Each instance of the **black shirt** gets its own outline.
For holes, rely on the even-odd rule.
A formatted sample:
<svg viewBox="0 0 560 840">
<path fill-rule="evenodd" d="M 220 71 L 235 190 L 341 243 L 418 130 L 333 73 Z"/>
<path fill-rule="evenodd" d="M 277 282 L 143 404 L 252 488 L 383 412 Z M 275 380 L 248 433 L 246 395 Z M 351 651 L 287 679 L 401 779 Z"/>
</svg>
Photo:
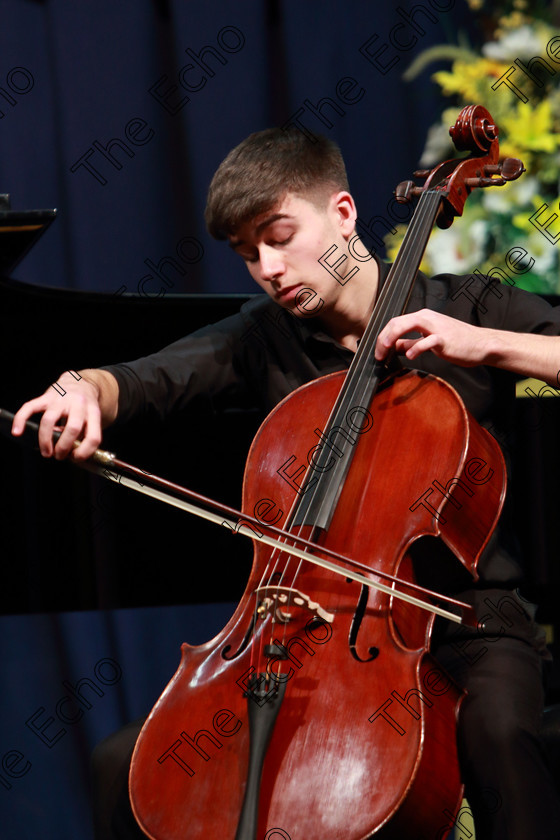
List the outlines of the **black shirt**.
<svg viewBox="0 0 560 840">
<path fill-rule="evenodd" d="M 243 306 L 238 314 L 196 331 L 152 355 L 127 363 L 104 367 L 116 377 L 119 385 L 118 423 L 139 415 L 150 415 L 163 419 L 171 413 L 181 411 L 199 397 L 209 398 L 216 410 L 231 408 L 259 409 L 264 416 L 283 398 L 301 385 L 325 374 L 346 369 L 354 354 L 325 333 L 317 318 L 304 319 L 293 316 L 265 295 L 258 295 Z M 540 297 L 480 276 L 439 275 L 431 279 L 419 273 L 407 309 L 410 313 L 425 307 L 477 326 L 527 333 L 560 335 L 560 307 L 552 307 Z M 474 417 L 500 440 L 508 439 L 517 376 L 509 372 L 487 366 L 459 367 L 426 352 L 412 363 L 403 356 L 399 359 L 404 366 L 432 373 L 449 382 L 458 392 Z M 514 586 L 522 577 L 506 514 L 479 564 L 480 586 Z M 380 285 L 385 281 L 389 267 L 380 263 Z"/>
</svg>

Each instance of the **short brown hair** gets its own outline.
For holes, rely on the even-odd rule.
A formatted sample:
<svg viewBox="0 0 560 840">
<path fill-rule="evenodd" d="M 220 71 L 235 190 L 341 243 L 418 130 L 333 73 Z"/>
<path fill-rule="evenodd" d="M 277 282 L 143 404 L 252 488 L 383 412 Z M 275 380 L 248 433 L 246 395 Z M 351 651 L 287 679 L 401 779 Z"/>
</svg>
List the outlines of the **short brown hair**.
<svg viewBox="0 0 560 840">
<path fill-rule="evenodd" d="M 272 128 L 252 134 L 230 152 L 217 169 L 209 188 L 205 216 L 208 231 L 215 239 L 226 239 L 228 235 L 233 235 L 242 224 L 268 211 L 281 202 L 287 193 L 295 193 L 319 204 L 328 191 L 349 190 L 348 181 L 342 154 L 336 143 L 320 135 L 315 135 L 316 141 L 309 140 L 301 131 Z"/>
</svg>

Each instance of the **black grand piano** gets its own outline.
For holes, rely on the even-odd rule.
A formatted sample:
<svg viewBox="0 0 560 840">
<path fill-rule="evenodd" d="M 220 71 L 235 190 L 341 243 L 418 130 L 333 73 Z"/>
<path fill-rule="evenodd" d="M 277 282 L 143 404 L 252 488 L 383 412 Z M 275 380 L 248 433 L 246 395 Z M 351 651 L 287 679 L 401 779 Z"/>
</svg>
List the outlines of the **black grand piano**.
<svg viewBox="0 0 560 840">
<path fill-rule="evenodd" d="M 68 463 L 42 459 L 39 453 L 2 435 L 0 453 L 3 477 L 1 495 L 4 568 L 1 594 L 2 614 L 237 600 L 242 595 L 250 566 L 251 544 L 184 513 L 92 475 Z M 54 218 L 55 211 L 11 212 L 6 196 L 0 202 L 0 340 L 3 363 L 1 408 L 14 412 L 23 402 L 42 393 L 64 370 L 98 366 L 143 356 L 208 323 L 237 312 L 247 296 L 167 295 L 158 300 L 132 294 L 112 295 L 33 286 L 10 279 L 9 274 Z M 216 417 L 208 405 L 197 405 L 193 412 L 166 424 L 138 422 L 107 432 L 103 445 L 137 466 L 239 507 L 244 459 L 259 420 L 233 411 Z"/>
</svg>

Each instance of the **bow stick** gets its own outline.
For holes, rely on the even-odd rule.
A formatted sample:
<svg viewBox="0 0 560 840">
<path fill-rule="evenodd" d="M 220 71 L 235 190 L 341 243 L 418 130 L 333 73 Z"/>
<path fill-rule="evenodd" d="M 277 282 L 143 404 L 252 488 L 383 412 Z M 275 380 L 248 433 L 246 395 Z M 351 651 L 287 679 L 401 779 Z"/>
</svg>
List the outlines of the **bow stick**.
<svg viewBox="0 0 560 840">
<path fill-rule="evenodd" d="M 71 459 L 73 464 L 136 491 L 152 497 L 250 538 L 256 539 L 283 552 L 294 556 L 433 613 L 456 623 L 477 627 L 476 616 L 471 605 L 371 568 L 293 533 L 274 527 L 248 514 L 244 513 L 176 484 L 142 470 L 117 458 L 115 454 L 98 448 L 87 461 L 81 462 Z M 434 597 L 462 610 L 463 617 L 423 600 L 366 577 L 353 569 L 358 569 L 404 586 L 427 597 Z M 10 430 L 14 415 L 6 410 L 0 409 L 0 429 L 14 440 Z M 36 449 L 36 438 L 39 427 L 37 423 L 27 420 L 23 442 L 29 442 L 31 433 Z M 304 548 L 330 557 L 353 568 L 346 568 L 332 561 L 308 552 Z M 302 548 L 281 541 L 277 537 L 298 543 Z M 56 441 L 62 432 L 56 430 L 52 436 Z M 237 521 L 226 518 L 230 516 L 237 517 Z M 148 486 L 147 481 L 157 486 Z M 75 440 L 74 448 L 80 443 Z M 129 479 L 126 473 L 135 477 Z"/>
</svg>

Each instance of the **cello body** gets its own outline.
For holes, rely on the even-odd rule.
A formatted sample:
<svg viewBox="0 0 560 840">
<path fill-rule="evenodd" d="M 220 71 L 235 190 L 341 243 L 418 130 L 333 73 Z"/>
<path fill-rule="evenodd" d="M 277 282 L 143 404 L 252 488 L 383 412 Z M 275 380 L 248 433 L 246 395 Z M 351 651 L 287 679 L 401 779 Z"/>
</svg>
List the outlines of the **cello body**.
<svg viewBox="0 0 560 840">
<path fill-rule="evenodd" d="M 417 840 L 445 838 L 462 796 L 456 746 L 456 720 L 462 695 L 428 652 L 433 616 L 391 596 L 292 558 L 261 543 L 255 532 L 255 555 L 246 593 L 228 624 L 212 641 L 194 648 L 184 643 L 179 668 L 152 711 L 138 739 L 131 764 L 130 793 L 134 815 L 145 833 L 154 840 L 202 840 L 210 837 L 222 840 L 356 840 L 413 837 Z M 411 371 L 386 382 L 367 407 L 368 424 L 359 428 L 350 412 L 338 433 L 353 445 L 353 457 L 330 524 L 314 541 L 368 565 L 412 581 L 414 572 L 410 549 L 422 537 L 438 537 L 476 578 L 476 563 L 499 517 L 505 493 L 505 466 L 497 443 L 469 414 L 455 391 L 441 379 Z M 319 438 L 346 376 L 341 371 L 306 384 L 278 405 L 261 426 L 248 455 L 242 509 L 281 528 L 312 480 L 318 445 L 330 446 L 336 459 L 336 436 Z M 269 702 L 251 692 L 251 681 L 269 675 L 282 684 L 283 696 L 264 756 L 258 792 L 258 830 L 250 834 L 239 828 L 252 751 L 250 714 Z"/>
</svg>

